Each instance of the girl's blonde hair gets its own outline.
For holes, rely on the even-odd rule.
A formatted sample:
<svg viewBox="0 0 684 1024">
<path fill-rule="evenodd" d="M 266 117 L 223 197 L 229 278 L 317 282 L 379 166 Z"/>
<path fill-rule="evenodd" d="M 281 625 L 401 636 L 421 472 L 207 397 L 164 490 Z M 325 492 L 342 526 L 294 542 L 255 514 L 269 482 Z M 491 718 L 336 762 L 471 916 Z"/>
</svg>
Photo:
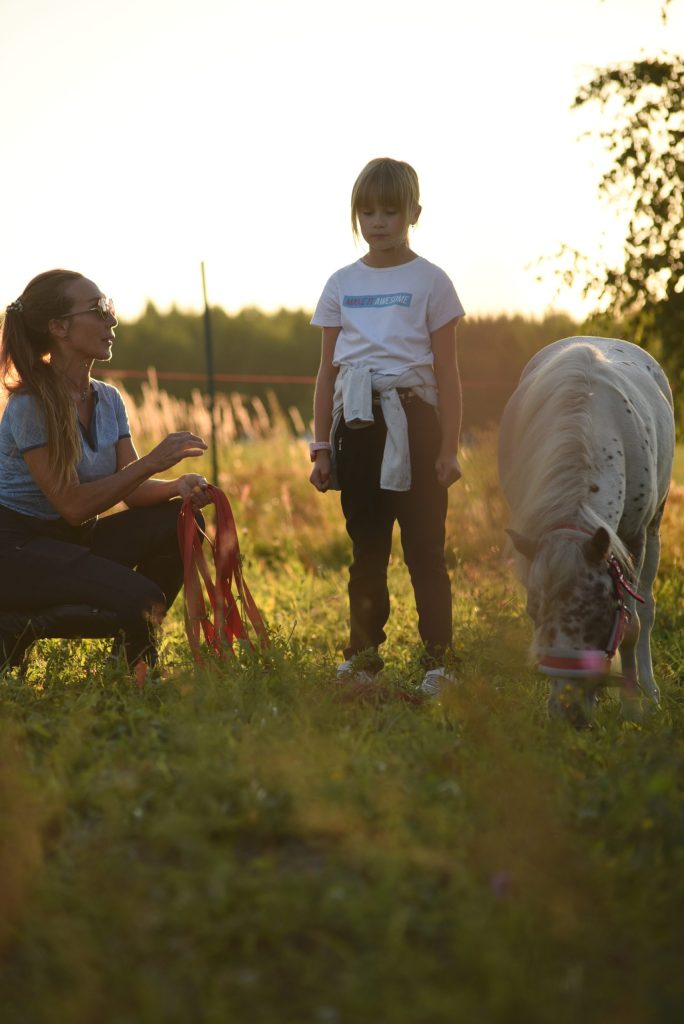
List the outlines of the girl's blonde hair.
<svg viewBox="0 0 684 1024">
<path fill-rule="evenodd" d="M 359 212 L 372 202 L 378 202 L 381 206 L 393 207 L 402 212 L 409 224 L 412 220 L 419 205 L 419 186 L 418 177 L 412 166 L 405 162 L 384 157 L 371 160 L 360 173 L 353 186 L 351 198 L 351 211 L 352 229 L 355 239 L 359 238 Z"/>
<path fill-rule="evenodd" d="M 0 339 L 0 375 L 5 388 L 11 393 L 20 392 L 33 394 L 45 419 L 48 453 L 56 474 L 58 488 L 67 483 L 82 454 L 82 448 L 75 406 L 62 376 L 54 371 L 49 360 L 52 341 L 49 331 L 49 322 L 70 312 L 73 304 L 68 294 L 68 286 L 84 276 L 78 273 L 59 269 L 41 274 L 31 280 L 18 300 L 10 304 L 3 321 Z"/>
</svg>

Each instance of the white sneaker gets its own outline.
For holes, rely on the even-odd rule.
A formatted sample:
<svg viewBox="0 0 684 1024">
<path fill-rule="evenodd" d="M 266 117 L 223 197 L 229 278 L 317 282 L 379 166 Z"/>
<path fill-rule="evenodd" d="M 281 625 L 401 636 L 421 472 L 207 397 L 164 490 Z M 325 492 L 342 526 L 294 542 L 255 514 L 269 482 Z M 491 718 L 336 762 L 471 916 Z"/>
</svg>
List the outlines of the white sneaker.
<svg viewBox="0 0 684 1024">
<path fill-rule="evenodd" d="M 376 674 L 367 669 L 357 667 L 353 660 L 346 660 L 337 666 L 336 673 L 336 682 L 344 684 L 355 684 L 368 685 L 373 683 L 376 678 Z"/>
<path fill-rule="evenodd" d="M 447 688 L 458 683 L 458 679 L 446 669 L 442 665 L 427 671 L 420 685 L 420 691 L 424 694 L 431 697 L 438 696 Z"/>
</svg>

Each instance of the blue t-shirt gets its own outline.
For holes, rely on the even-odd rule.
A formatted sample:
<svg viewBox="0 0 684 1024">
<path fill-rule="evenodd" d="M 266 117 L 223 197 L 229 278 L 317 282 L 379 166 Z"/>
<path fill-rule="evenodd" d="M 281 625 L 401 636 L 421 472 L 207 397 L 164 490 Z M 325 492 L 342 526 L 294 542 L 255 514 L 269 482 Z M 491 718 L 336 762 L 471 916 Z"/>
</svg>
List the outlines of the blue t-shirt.
<svg viewBox="0 0 684 1024">
<path fill-rule="evenodd" d="M 15 511 L 42 519 L 60 519 L 59 515 L 31 476 L 23 456 L 25 452 L 47 445 L 47 429 L 44 415 L 34 395 L 23 391 L 10 396 L 0 422 L 0 504 Z M 89 431 L 81 425 L 82 456 L 75 469 L 80 483 L 97 480 L 117 472 L 116 445 L 121 438 L 131 436 L 128 419 L 123 401 L 117 389 L 109 384 L 93 379 L 94 408 Z"/>
</svg>

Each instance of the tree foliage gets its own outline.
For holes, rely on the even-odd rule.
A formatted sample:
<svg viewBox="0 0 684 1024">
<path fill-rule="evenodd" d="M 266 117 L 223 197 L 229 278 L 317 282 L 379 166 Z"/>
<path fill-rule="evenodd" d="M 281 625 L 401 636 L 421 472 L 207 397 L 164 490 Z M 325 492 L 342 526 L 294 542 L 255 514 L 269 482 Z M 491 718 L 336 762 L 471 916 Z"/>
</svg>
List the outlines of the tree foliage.
<svg viewBox="0 0 684 1024">
<path fill-rule="evenodd" d="M 600 182 L 600 192 L 629 213 L 623 263 L 594 274 L 589 281 L 611 316 L 628 324 L 633 337 L 660 358 L 676 388 L 684 382 L 684 62 L 678 55 L 658 58 L 600 69 L 578 92 L 573 106 L 598 105 L 606 121 L 599 134 L 610 155 L 610 165 Z M 684 411 L 683 398 L 679 396 L 680 411 Z"/>
</svg>

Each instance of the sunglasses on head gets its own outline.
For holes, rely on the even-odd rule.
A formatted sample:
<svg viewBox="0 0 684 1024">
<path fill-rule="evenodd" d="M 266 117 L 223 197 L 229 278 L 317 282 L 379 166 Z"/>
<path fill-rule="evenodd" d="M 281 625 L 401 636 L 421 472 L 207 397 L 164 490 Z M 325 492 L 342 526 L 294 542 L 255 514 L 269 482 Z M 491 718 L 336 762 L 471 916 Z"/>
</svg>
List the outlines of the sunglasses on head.
<svg viewBox="0 0 684 1024">
<path fill-rule="evenodd" d="M 112 299 L 104 296 L 98 300 L 96 305 L 87 309 L 66 314 L 57 319 L 64 319 L 90 312 L 97 312 L 103 321 L 109 316 L 116 318 L 114 305 Z"/>
</svg>

